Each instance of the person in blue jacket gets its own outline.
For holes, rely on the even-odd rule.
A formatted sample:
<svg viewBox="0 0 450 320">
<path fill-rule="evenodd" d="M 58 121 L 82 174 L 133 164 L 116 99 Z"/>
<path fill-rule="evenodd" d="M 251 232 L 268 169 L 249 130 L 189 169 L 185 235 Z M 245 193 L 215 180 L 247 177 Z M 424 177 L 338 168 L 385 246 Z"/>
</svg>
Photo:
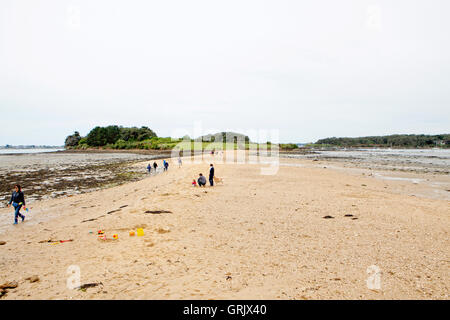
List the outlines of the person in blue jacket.
<svg viewBox="0 0 450 320">
<path fill-rule="evenodd" d="M 11 198 L 8 204 L 8 207 L 12 206 L 10 205 L 12 204 L 15 210 L 14 225 L 17 225 L 18 221 L 18 217 L 22 217 L 21 218 L 23 222 L 25 218 L 25 216 L 20 213 L 20 208 L 21 210 L 22 206 L 26 209 L 26 206 L 23 192 L 21 190 L 21 186 L 17 184 L 16 186 L 15 184 L 15 190 L 12 194 Z"/>
</svg>

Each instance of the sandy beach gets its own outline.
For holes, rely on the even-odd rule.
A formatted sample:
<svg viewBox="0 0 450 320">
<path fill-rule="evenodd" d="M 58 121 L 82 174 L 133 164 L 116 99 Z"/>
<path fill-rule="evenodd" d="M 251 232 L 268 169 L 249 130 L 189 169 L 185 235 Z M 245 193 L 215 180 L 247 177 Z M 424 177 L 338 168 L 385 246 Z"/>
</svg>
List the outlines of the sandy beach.
<svg viewBox="0 0 450 320">
<path fill-rule="evenodd" d="M 41 200 L 29 204 L 30 210 L 24 223 L 10 227 L 0 234 L 0 272 L 0 283 L 15 282 L 15 288 L 7 289 L 2 299 L 449 299 L 450 239 L 449 176 L 423 173 L 405 173 L 397 174 L 360 168 L 349 169 L 338 163 L 305 159 L 280 159 L 280 167 L 276 175 L 260 175 L 260 164 L 215 164 L 216 176 L 223 178 L 223 184 L 204 188 L 192 187 L 191 182 L 200 172 L 207 174 L 209 162 L 216 162 L 211 157 L 200 163 L 187 163 L 179 169 L 176 160 L 172 158 L 168 172 L 107 189 L 62 198 Z M 67 279 L 72 276 L 67 270 L 72 266 L 79 267 L 81 284 L 95 284 L 83 290 L 67 288 Z M 381 286 L 376 289 L 367 286 L 372 270 L 377 270 Z M 108 238 L 117 233 L 119 240 L 100 241 L 96 233 L 100 229 L 105 231 Z M 13 221 L 13 209 L 1 208 L 0 217 Z M 144 228 L 144 236 L 128 236 L 138 228 Z M 48 240 L 74 240 L 54 244 Z M 439 192 L 431 191 L 433 185 Z"/>
</svg>

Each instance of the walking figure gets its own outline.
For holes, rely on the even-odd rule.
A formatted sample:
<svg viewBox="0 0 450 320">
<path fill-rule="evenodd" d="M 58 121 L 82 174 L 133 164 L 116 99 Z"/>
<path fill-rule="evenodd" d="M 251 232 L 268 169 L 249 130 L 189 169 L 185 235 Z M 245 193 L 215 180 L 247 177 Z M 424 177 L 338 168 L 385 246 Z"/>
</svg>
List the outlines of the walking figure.
<svg viewBox="0 0 450 320">
<path fill-rule="evenodd" d="M 17 184 L 16 186 L 15 184 L 15 190 L 12 194 L 11 198 L 8 204 L 8 207 L 12 206 L 10 205 L 12 204 L 15 210 L 14 222 L 14 226 L 18 224 L 18 217 L 22 218 L 22 222 L 24 221 L 25 217 L 25 216 L 20 213 L 22 206 L 26 209 L 24 194 L 21 190 L 21 186 Z"/>
</svg>

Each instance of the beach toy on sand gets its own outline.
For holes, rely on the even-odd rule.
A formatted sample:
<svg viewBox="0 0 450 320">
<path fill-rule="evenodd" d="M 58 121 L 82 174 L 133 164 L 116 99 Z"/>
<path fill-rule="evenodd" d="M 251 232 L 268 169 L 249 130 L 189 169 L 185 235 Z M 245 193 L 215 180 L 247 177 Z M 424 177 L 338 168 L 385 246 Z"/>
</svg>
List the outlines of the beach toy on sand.
<svg viewBox="0 0 450 320">
<path fill-rule="evenodd" d="M 114 234 L 113 237 L 113 239 L 117 240 L 118 239 L 118 235 L 116 234 Z"/>
<path fill-rule="evenodd" d="M 50 244 L 53 245 L 59 244 L 61 243 L 72 242 L 73 240 L 74 239 L 69 239 L 67 240 L 59 240 L 53 241 L 49 240 Z"/>
<path fill-rule="evenodd" d="M 104 234 L 104 231 L 103 230 L 99 230 L 96 232 L 100 235 Z"/>
<path fill-rule="evenodd" d="M 25 210 L 28 212 L 29 210 L 26 206 Z M 20 201 L 19 205 L 23 205 L 22 201 L 21 203 Z"/>
<path fill-rule="evenodd" d="M 135 232 L 134 231 L 130 231 L 129 234 L 129 236 L 135 236 Z"/>
<path fill-rule="evenodd" d="M 137 236 L 144 236 L 144 230 L 142 228 L 138 228 L 137 231 Z"/>
</svg>

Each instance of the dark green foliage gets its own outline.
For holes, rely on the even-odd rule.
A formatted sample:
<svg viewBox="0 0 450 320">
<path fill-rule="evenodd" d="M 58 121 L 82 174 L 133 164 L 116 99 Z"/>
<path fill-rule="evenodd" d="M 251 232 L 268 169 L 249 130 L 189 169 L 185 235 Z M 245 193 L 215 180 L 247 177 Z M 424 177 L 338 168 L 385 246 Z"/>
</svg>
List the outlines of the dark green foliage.
<svg viewBox="0 0 450 320">
<path fill-rule="evenodd" d="M 152 130 L 147 127 L 143 127 L 139 128 L 135 127 L 129 128 L 121 127 L 114 125 L 111 126 L 103 127 L 98 126 L 91 130 L 87 136 L 85 141 L 87 145 L 93 147 L 106 146 L 113 147 L 117 149 L 125 149 L 130 148 L 131 144 L 127 144 L 130 142 L 134 142 L 147 140 L 151 138 L 156 137 L 156 135 Z"/>
<path fill-rule="evenodd" d="M 410 135 L 399 135 L 377 136 L 350 138 L 336 138 L 336 137 L 321 139 L 316 142 L 316 145 L 324 145 L 344 147 L 398 147 L 415 148 L 438 147 L 450 148 L 450 134 L 430 135 Z"/>
<path fill-rule="evenodd" d="M 139 128 L 135 127 L 128 128 L 120 127 L 120 139 L 121 139 L 125 141 L 143 141 L 151 138 L 156 137 L 156 135 L 152 130 L 147 127 L 142 126 L 144 127 Z"/>
<path fill-rule="evenodd" d="M 299 148 L 297 144 L 290 143 L 288 144 L 280 144 L 280 148 L 283 150 L 291 150 Z"/>
<path fill-rule="evenodd" d="M 114 125 L 115 126 L 101 127 L 98 126 L 91 130 L 87 136 L 87 144 L 90 146 L 104 146 L 108 144 L 113 144 L 119 139 L 120 135 L 120 130 L 118 126 Z"/>
</svg>

